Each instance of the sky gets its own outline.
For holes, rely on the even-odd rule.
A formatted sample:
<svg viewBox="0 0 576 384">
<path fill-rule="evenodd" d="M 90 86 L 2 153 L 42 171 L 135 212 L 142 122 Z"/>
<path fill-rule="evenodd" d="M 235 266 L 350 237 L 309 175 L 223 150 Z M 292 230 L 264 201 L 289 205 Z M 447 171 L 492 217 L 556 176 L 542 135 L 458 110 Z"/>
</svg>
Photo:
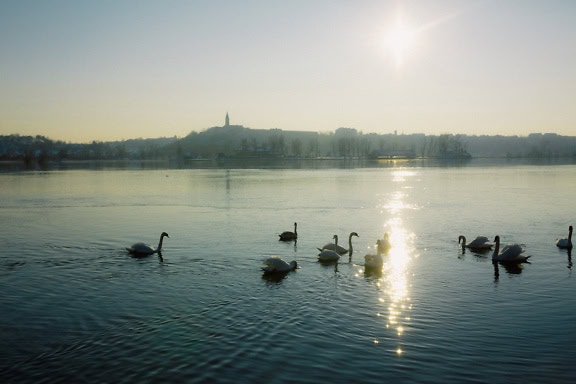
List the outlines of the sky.
<svg viewBox="0 0 576 384">
<path fill-rule="evenodd" d="M 354 128 L 363 133 L 503 135 L 527 135 L 534 132 L 576 136 L 576 1 L 564 0 L 238 0 L 0 0 L 0 134 L 40 135 L 69 142 L 104 141 L 154 137 L 184 137 L 192 131 L 203 131 L 212 126 L 222 126 L 227 112 L 231 123 L 255 129 L 278 128 L 284 130 L 329 132 L 341 127 Z"/>
</svg>

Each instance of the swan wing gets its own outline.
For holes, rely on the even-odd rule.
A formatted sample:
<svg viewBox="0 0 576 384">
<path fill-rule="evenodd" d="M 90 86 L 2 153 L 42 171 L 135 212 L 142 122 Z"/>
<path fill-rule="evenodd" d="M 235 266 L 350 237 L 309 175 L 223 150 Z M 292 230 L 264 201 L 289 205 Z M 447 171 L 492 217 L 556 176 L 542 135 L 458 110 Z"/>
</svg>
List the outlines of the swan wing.
<svg viewBox="0 0 576 384">
<path fill-rule="evenodd" d="M 292 269 L 291 265 L 279 257 L 277 256 L 273 256 L 268 258 L 263 261 L 264 266 L 262 269 L 267 272 L 281 272 L 288 271 Z"/>
<path fill-rule="evenodd" d="M 521 255 L 526 250 L 519 244 L 507 244 L 502 250 L 498 257 L 500 261 L 508 262 L 519 261 L 519 262 L 527 260 L 528 257 Z"/>
<path fill-rule="evenodd" d="M 477 236 L 473 241 L 468 244 L 467 245 L 468 248 L 479 249 L 490 249 L 492 246 L 492 244 L 486 236 Z"/>
<path fill-rule="evenodd" d="M 319 261 L 338 261 L 340 257 L 340 254 L 332 250 L 324 249 L 318 254 L 318 257 Z"/>
<path fill-rule="evenodd" d="M 562 239 L 558 239 L 556 242 L 556 246 L 560 248 L 568 248 L 572 246 L 571 242 L 566 238 Z"/>
<path fill-rule="evenodd" d="M 280 240 L 293 240 L 297 238 L 297 236 L 295 233 L 288 231 L 286 231 L 279 234 Z"/>
<path fill-rule="evenodd" d="M 130 253 L 137 254 L 151 254 L 155 252 L 154 247 L 153 249 L 150 245 L 140 242 L 132 245 L 131 248 L 127 248 L 127 249 Z"/>
</svg>

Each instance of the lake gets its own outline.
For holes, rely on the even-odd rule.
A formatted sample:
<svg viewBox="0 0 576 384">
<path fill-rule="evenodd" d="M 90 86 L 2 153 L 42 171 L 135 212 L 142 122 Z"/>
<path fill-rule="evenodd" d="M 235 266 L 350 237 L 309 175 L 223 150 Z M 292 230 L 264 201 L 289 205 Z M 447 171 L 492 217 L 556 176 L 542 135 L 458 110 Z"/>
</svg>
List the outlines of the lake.
<svg viewBox="0 0 576 384">
<path fill-rule="evenodd" d="M 570 253 L 555 246 L 555 239 L 568 236 L 568 226 L 576 224 L 576 164 L 540 165 L 472 161 L 462 166 L 431 166 L 418 162 L 388 162 L 363 165 L 253 168 L 247 167 L 84 167 L 28 172 L 10 169 L 0 173 L 0 217 L 2 224 L 0 271 L 0 377 L 4 383 L 96 382 L 100 383 L 167 382 L 208 383 L 484 383 L 574 383 L 573 360 L 576 356 L 576 285 Z M 523 244 L 531 262 L 517 267 L 493 266 L 490 253 L 463 252 L 458 243 L 459 234 L 471 241 L 477 234 Z M 318 248 L 339 235 L 339 244 L 348 248 L 348 234 L 355 231 L 352 255 L 344 255 L 336 265 L 317 262 Z M 380 272 L 364 269 L 364 254 L 375 253 L 375 241 L 389 232 L 392 247 Z M 296 271 L 273 277 L 262 274 L 262 259 L 274 255 L 299 263 Z M 132 258 L 124 249 L 139 240 L 156 246 L 162 231 L 166 231 L 161 257 Z M 292 229 L 298 222 L 298 243 L 278 242 L 278 233 Z"/>
</svg>

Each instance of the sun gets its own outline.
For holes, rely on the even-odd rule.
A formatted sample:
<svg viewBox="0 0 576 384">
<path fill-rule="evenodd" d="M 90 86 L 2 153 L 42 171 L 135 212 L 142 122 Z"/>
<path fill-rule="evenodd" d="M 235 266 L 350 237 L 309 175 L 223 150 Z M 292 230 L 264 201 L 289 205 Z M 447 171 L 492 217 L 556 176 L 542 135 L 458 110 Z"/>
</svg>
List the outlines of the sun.
<svg viewBox="0 0 576 384">
<path fill-rule="evenodd" d="M 418 49 L 422 49 L 425 41 L 429 42 L 425 35 L 432 30 L 459 16 L 463 12 L 459 11 L 448 13 L 425 23 L 414 24 L 409 21 L 402 10 L 398 10 L 392 14 L 393 18 L 389 20 L 379 34 L 379 40 L 387 56 L 392 57 L 397 69 L 401 68 L 405 63 L 408 56 L 414 54 L 418 44 Z"/>
<path fill-rule="evenodd" d="M 417 30 L 413 28 L 403 19 L 401 14 L 398 14 L 396 20 L 385 34 L 384 41 L 385 48 L 389 51 L 397 67 L 401 67 L 404 63 L 405 58 L 409 53 L 415 41 Z"/>
</svg>

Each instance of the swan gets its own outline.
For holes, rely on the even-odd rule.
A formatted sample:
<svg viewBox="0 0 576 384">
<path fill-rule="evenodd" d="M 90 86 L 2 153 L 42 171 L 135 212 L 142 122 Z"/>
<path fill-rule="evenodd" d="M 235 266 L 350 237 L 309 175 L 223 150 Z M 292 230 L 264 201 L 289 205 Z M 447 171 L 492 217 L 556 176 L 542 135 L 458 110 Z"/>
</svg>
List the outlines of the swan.
<svg viewBox="0 0 576 384">
<path fill-rule="evenodd" d="M 382 245 L 382 240 L 378 239 L 376 243 L 377 247 L 377 254 L 367 254 L 364 256 L 365 262 L 365 268 L 372 269 L 381 269 L 383 265 L 384 260 L 383 259 L 383 252 L 380 250 L 384 248 Z"/>
<path fill-rule="evenodd" d="M 391 244 L 389 240 L 389 234 L 385 232 L 383 240 L 381 239 L 377 240 L 377 249 L 379 254 L 388 252 L 391 248 Z"/>
<path fill-rule="evenodd" d="M 387 252 L 390 248 L 390 244 L 388 240 L 388 233 L 384 234 L 384 239 L 377 239 L 376 244 L 377 254 L 367 254 L 364 256 L 365 262 L 365 268 L 372 269 L 381 269 L 383 265 L 384 260 L 382 255 Z"/>
<path fill-rule="evenodd" d="M 365 268 L 374 269 L 378 269 L 382 268 L 383 264 L 383 258 L 381 253 L 376 253 L 378 254 L 369 254 L 365 255 Z"/>
<path fill-rule="evenodd" d="M 340 254 L 333 250 L 327 249 L 322 249 L 318 255 L 318 260 L 321 262 L 337 262 L 340 258 Z"/>
<path fill-rule="evenodd" d="M 569 233 L 568 238 L 560 239 L 559 238 L 556 242 L 556 246 L 559 248 L 564 249 L 572 249 L 572 241 L 571 241 L 573 229 L 572 225 L 571 224 L 569 227 Z"/>
<path fill-rule="evenodd" d="M 526 256 L 522 255 L 524 249 L 521 245 L 517 244 L 507 244 L 499 253 L 500 243 L 500 237 L 496 236 L 494 240 L 495 244 L 495 248 L 492 257 L 493 262 L 510 263 L 522 263 L 526 262 L 530 256 Z"/>
<path fill-rule="evenodd" d="M 263 261 L 264 267 L 261 269 L 266 273 L 283 273 L 296 270 L 297 266 L 297 262 L 294 260 L 289 263 L 282 259 L 278 256 L 273 256 L 268 258 Z"/>
<path fill-rule="evenodd" d="M 151 255 L 155 253 L 159 253 L 160 255 L 164 237 L 170 237 L 166 232 L 162 232 L 158 245 L 157 249 L 155 249 L 149 245 L 144 243 L 140 242 L 134 244 L 129 248 L 125 248 L 129 253 L 138 256 L 142 256 Z"/>
<path fill-rule="evenodd" d="M 338 245 L 338 235 L 334 235 L 333 238 L 335 242 L 333 243 L 327 243 L 320 248 L 316 248 L 320 251 L 327 249 L 325 250 L 330 250 L 340 253 L 338 254 L 343 254 L 347 252 L 348 251 L 344 248 Z"/>
<path fill-rule="evenodd" d="M 460 235 L 458 239 L 458 243 L 462 245 L 463 252 L 465 248 L 468 248 L 474 250 L 487 250 L 491 249 L 493 245 L 489 241 L 489 239 L 485 236 L 478 236 L 471 242 L 467 244 L 466 241 L 466 237 L 462 235 Z"/>
<path fill-rule="evenodd" d="M 330 250 L 335 252 L 339 254 L 339 255 L 343 255 L 349 252 L 350 252 L 350 256 L 351 255 L 353 251 L 352 242 L 352 237 L 354 236 L 359 237 L 359 235 L 355 232 L 351 232 L 349 235 L 349 249 L 346 249 L 341 246 L 338 245 L 338 237 L 339 236 L 335 235 L 334 236 L 335 243 L 331 243 L 325 244 L 322 248 L 318 248 L 318 249 L 321 253 L 323 250 Z"/>
<path fill-rule="evenodd" d="M 279 240 L 282 241 L 290 241 L 297 240 L 298 235 L 297 234 L 297 224 L 295 221 L 294 226 L 294 232 L 288 231 L 283 232 L 280 234 L 279 235 Z"/>
</svg>

